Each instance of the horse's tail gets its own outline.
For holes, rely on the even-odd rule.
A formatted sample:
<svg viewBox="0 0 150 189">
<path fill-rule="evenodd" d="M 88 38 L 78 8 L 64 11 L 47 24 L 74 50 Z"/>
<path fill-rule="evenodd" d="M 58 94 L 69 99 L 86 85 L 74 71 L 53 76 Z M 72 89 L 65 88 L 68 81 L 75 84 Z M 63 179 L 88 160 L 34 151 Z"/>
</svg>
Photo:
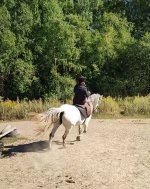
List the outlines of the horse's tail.
<svg viewBox="0 0 150 189">
<path fill-rule="evenodd" d="M 62 121 L 62 117 L 64 113 L 60 108 L 50 108 L 48 111 L 41 113 L 36 116 L 40 122 L 41 122 L 43 126 L 41 126 L 41 127 L 37 129 L 37 135 L 39 135 L 44 132 L 45 132 L 49 129 L 51 125 L 57 122 L 59 122 L 61 125 Z"/>
</svg>

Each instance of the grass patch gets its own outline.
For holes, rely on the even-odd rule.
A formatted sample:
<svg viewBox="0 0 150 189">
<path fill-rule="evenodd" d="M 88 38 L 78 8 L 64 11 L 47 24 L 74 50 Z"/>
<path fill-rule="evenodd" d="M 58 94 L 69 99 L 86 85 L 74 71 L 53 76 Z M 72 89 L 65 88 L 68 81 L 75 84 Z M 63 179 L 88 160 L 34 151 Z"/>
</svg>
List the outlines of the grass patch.
<svg viewBox="0 0 150 189">
<path fill-rule="evenodd" d="M 94 114 L 94 118 L 122 118 L 133 117 L 133 118 L 137 117 L 146 118 L 150 118 L 150 96 L 144 96 L 146 97 L 140 96 L 121 98 L 113 98 L 109 96 L 107 97 L 103 97 L 101 104 L 100 103 L 98 113 Z M 34 112 L 39 113 L 47 110 L 52 107 L 57 107 L 61 105 L 61 102 L 57 99 L 50 99 L 46 101 L 42 101 L 41 99 L 37 100 L 29 101 L 31 100 L 26 100 L 18 101 L 20 100 L 14 101 L 8 100 L 4 101 L 0 100 L 0 120 L 9 120 L 24 119 L 28 119 L 28 116 L 30 112 Z M 67 99 L 67 103 L 70 104 L 73 102 Z"/>
<path fill-rule="evenodd" d="M 41 99 L 37 100 L 29 101 L 31 100 L 26 100 L 18 101 L 20 100 L 15 101 L 7 100 L 3 102 L 2 100 L 0 103 L 0 120 L 11 120 L 20 119 L 24 119 L 28 118 L 28 113 L 33 112 L 39 113 L 47 110 L 52 107 L 57 107 L 62 103 L 56 99 L 51 100 L 51 99 L 47 101 L 43 101 Z"/>
<path fill-rule="evenodd" d="M 119 98 L 105 97 L 103 98 L 98 111 L 94 116 L 94 118 L 133 118 L 150 118 L 150 96 L 144 96 L 146 97 L 140 96 L 136 96 L 134 97 Z"/>
</svg>

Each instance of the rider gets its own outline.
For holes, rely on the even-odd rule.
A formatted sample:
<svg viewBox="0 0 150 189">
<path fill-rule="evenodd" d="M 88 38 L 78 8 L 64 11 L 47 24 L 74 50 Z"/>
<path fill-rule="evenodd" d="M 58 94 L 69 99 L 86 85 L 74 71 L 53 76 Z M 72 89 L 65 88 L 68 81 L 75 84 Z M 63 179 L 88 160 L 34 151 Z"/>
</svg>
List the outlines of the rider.
<svg viewBox="0 0 150 189">
<path fill-rule="evenodd" d="M 73 105 L 77 105 L 76 104 L 80 105 L 84 105 L 86 103 L 87 99 L 90 95 L 91 94 L 90 91 L 88 91 L 85 83 L 86 79 L 87 78 L 81 75 L 77 78 L 77 83 L 74 88 L 74 94 Z"/>
</svg>

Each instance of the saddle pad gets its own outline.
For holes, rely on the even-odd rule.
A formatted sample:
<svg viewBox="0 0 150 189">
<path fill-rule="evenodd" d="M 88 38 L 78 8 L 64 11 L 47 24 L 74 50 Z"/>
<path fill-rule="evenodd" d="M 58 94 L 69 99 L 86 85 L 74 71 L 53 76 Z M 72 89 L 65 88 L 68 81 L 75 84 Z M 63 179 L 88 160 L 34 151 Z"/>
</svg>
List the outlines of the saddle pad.
<svg viewBox="0 0 150 189">
<path fill-rule="evenodd" d="M 91 108 L 89 104 L 87 102 L 85 105 L 81 105 L 77 104 L 75 105 L 77 109 L 78 107 L 78 109 L 84 118 L 88 118 L 91 114 Z"/>
</svg>

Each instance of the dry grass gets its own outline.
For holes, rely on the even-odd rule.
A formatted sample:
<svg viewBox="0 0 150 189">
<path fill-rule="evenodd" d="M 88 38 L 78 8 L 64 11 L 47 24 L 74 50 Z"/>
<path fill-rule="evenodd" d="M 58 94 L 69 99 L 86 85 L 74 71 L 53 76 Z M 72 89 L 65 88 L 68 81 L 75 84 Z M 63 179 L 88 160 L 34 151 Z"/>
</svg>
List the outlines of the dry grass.
<svg viewBox="0 0 150 189">
<path fill-rule="evenodd" d="M 99 107 L 99 111 L 95 115 L 96 118 L 107 118 L 128 117 L 150 117 L 150 96 L 144 96 L 146 97 L 140 96 L 134 96 L 136 97 L 117 98 L 107 97 L 103 97 L 102 101 Z M 40 99 L 39 100 L 35 100 L 31 101 L 27 100 L 18 101 L 20 100 L 14 101 L 8 100 L 4 101 L 0 100 L 0 120 L 6 120 L 25 119 L 31 119 L 36 113 L 40 113 L 45 111 L 52 107 L 57 107 L 61 105 L 61 102 L 56 99 L 52 99 L 44 102 Z M 66 102 L 70 104 L 70 99 Z"/>
<path fill-rule="evenodd" d="M 128 117 L 142 117 L 149 118 L 150 116 L 150 96 L 144 96 L 146 97 L 140 96 L 137 96 L 133 97 L 119 98 L 105 97 L 103 98 L 100 107 L 99 105 L 99 110 L 95 117 L 100 118 L 109 118 Z"/>
<path fill-rule="evenodd" d="M 44 102 L 40 99 L 38 100 L 29 101 L 25 100 L 19 101 L 20 100 L 14 101 L 8 100 L 0 102 L 0 120 L 9 120 L 20 119 L 24 119 L 28 118 L 28 114 L 30 116 L 29 112 L 39 113 L 45 111 L 50 108 L 52 107 L 56 107 L 60 105 L 61 103 L 56 99 L 51 100 L 47 101 L 44 101 Z"/>
</svg>

